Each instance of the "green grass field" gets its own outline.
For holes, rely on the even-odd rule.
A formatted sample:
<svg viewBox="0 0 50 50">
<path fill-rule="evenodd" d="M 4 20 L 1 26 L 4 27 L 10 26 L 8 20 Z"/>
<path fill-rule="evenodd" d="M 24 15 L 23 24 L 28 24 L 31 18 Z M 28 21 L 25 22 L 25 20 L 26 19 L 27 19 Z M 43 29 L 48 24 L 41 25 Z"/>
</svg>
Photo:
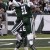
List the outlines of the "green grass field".
<svg viewBox="0 0 50 50">
<path fill-rule="evenodd" d="M 50 34 L 36 34 L 36 38 L 50 38 Z M 14 35 L 7 34 L 6 36 L 0 36 L 0 39 L 14 39 L 15 37 Z M 50 50 L 50 46 L 43 47 L 41 48 L 41 47 L 38 47 L 38 48 L 36 46 L 37 50 Z M 2 48 L 0 47 L 0 50 L 14 50 L 14 48 Z M 20 48 L 19 50 L 23 50 L 23 48 Z M 50 42 L 50 39 L 47 42 L 49 41 Z M 45 43 L 45 40 L 44 40 L 44 43 Z M 48 45 L 47 43 L 46 45 Z M 31 50 L 30 48 L 29 50 Z M 50 45 L 50 43 L 49 44 Z M 38 42 L 37 42 L 38 43 Z M 48 47 L 48 48 L 47 47 Z"/>
<path fill-rule="evenodd" d="M 0 39 L 12 39 L 16 37 L 13 35 L 8 34 L 4 36 L 0 36 Z"/>
<path fill-rule="evenodd" d="M 50 34 L 36 34 L 36 37 L 39 38 L 50 38 Z M 5 36 L 0 36 L 0 39 L 11 39 L 12 37 L 12 39 L 16 37 L 13 35 L 8 34 Z"/>
<path fill-rule="evenodd" d="M 0 50 L 14 50 L 14 48 L 8 48 L 4 49 L 6 48 L 1 48 Z M 37 48 L 37 50 L 50 50 L 50 48 Z M 21 50 L 25 50 L 22 48 L 18 49 Z M 29 50 L 31 50 L 30 48 Z"/>
<path fill-rule="evenodd" d="M 37 50 L 50 50 L 50 48 L 37 48 Z"/>
<path fill-rule="evenodd" d="M 39 38 L 50 38 L 50 34 L 44 34 L 40 33 L 42 34 L 37 34 L 35 35 Z"/>
</svg>

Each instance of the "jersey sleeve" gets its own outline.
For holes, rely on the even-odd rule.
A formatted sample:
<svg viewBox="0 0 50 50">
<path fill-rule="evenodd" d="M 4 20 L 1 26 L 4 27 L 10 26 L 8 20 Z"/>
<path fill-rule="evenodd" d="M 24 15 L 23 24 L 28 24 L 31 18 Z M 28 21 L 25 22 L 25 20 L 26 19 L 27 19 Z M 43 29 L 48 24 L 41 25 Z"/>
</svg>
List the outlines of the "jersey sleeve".
<svg viewBox="0 0 50 50">
<path fill-rule="evenodd" d="M 8 10 L 7 9 L 6 13 L 10 13 L 11 14 L 15 13 L 15 8 L 14 10 L 10 10 L 12 11 Z"/>
<path fill-rule="evenodd" d="M 13 4 L 13 3 L 9 1 L 8 5 L 9 3 L 9 6 Z"/>
<path fill-rule="evenodd" d="M 13 4 L 18 7 L 22 5 L 21 4 L 20 2 L 15 2 L 17 1 L 13 0 Z"/>
<path fill-rule="evenodd" d="M 30 8 L 31 6 L 36 8 L 38 6 L 32 3 L 34 2 L 28 2 L 27 4 Z"/>
</svg>

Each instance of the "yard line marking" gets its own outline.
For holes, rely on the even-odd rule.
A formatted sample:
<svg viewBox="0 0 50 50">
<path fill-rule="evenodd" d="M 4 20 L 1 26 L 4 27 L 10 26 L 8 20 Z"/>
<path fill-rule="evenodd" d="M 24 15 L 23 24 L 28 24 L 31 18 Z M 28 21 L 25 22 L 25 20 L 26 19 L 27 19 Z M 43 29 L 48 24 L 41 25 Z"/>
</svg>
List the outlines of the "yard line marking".
<svg viewBox="0 0 50 50">
<path fill-rule="evenodd" d="M 38 48 L 50 48 L 50 47 L 35 47 Z M 1 49 L 15 49 L 13 48 L 0 48 Z M 21 48 L 22 48 L 22 47 L 21 46 Z"/>
<path fill-rule="evenodd" d="M 34 38 L 39 40 L 42 39 L 50 39 L 50 38 Z"/>
<path fill-rule="evenodd" d="M 8 43 L 6 42 L 0 42 L 1 43 Z"/>
<path fill-rule="evenodd" d="M 50 41 L 47 42 L 50 44 Z"/>
<path fill-rule="evenodd" d="M 0 41 L 4 40 L 2 41 L 7 40 L 18 40 L 16 39 L 0 39 Z M 38 40 L 43 39 L 50 39 L 50 38 L 34 38 Z"/>
<path fill-rule="evenodd" d="M 18 40 L 16 39 L 0 39 L 0 41 L 9 40 Z"/>
<path fill-rule="evenodd" d="M 50 47 L 35 47 L 38 48 L 50 48 Z"/>
<path fill-rule="evenodd" d="M 15 49 L 13 48 L 0 48 L 1 49 Z"/>
<path fill-rule="evenodd" d="M 11 45 L 15 44 L 13 43 L 4 43 L 6 44 L 1 44 L 0 46 Z"/>
</svg>

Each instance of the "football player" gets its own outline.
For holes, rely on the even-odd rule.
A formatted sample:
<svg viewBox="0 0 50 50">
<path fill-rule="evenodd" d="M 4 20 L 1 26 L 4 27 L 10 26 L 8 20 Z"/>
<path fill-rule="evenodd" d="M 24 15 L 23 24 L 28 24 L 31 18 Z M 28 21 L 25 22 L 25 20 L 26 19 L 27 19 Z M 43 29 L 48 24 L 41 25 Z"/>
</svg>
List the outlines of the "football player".
<svg viewBox="0 0 50 50">
<path fill-rule="evenodd" d="M 29 1 L 29 0 L 26 0 L 26 1 L 25 0 L 13 0 L 13 3 L 15 5 L 15 10 L 12 11 L 11 13 L 15 11 L 17 15 L 17 19 L 19 19 L 16 22 L 15 26 L 13 27 L 13 29 L 12 29 L 12 33 L 14 33 L 14 35 L 16 35 L 19 38 L 19 41 L 17 41 L 17 43 L 16 43 L 17 45 L 16 45 L 16 49 L 18 49 L 21 45 L 23 43 L 23 39 L 25 40 L 25 44 L 26 42 L 29 42 L 29 44 L 30 46 L 29 46 L 32 50 L 36 50 L 35 47 L 33 46 L 33 36 L 32 36 L 33 34 L 31 28 L 30 18 L 32 18 L 32 11 L 31 10 L 32 10 L 32 8 L 36 7 L 36 5 L 33 4 L 32 2 Z M 26 29 L 26 32 L 25 33 L 23 32 L 21 33 L 21 37 L 20 36 L 18 36 L 19 34 L 18 32 L 19 32 L 19 29 L 24 26 L 23 25 L 25 26 Z M 32 37 L 31 40 L 30 37 Z M 28 41 L 26 41 L 26 38 Z M 7 11 L 7 12 L 9 12 Z M 27 35 L 29 35 L 27 36 Z M 21 37 L 23 37 L 21 38 Z M 24 38 L 22 39 L 22 38 Z M 26 45 L 25 46 L 26 46 Z"/>
<path fill-rule="evenodd" d="M 33 44 L 33 36 L 32 36 L 31 23 L 30 23 L 30 18 L 32 18 L 32 11 L 31 12 L 32 8 L 36 7 L 36 5 L 35 5 L 31 2 L 29 0 L 26 0 L 26 2 L 23 3 L 23 1 L 25 1 L 25 0 L 21 1 L 20 2 L 18 1 L 18 7 L 16 7 L 16 13 L 17 13 L 17 16 L 21 21 L 18 25 L 16 25 L 15 29 L 13 29 L 12 31 L 17 31 L 19 28 L 22 27 L 23 25 L 25 25 L 26 31 L 25 33 L 23 31 L 21 36 L 25 39 L 25 42 L 27 42 L 27 40 L 28 40 L 30 47 L 32 50 L 36 50 Z M 16 3 L 17 2 L 17 0 L 16 1 L 14 1 L 14 3 L 17 6 L 17 3 Z M 31 39 L 28 39 L 29 37 L 31 37 Z M 15 3 L 16 3 L 16 4 Z M 28 34 L 29 34 L 29 35 Z M 27 35 L 28 35 L 28 36 Z M 27 37 L 26 36 L 27 36 Z M 27 39 L 27 40 L 26 40 Z"/>
</svg>

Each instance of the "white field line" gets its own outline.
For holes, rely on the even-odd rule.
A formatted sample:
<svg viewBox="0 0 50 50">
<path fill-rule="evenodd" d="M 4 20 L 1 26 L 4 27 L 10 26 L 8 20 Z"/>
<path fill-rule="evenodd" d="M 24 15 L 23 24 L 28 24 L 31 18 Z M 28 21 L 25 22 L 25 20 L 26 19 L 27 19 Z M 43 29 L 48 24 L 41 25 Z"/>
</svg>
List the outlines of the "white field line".
<svg viewBox="0 0 50 50">
<path fill-rule="evenodd" d="M 45 39 L 44 40 L 46 39 L 50 39 L 50 38 L 35 38 L 35 39 L 39 40 L 43 39 L 41 40 Z M 2 41 L 7 40 L 18 40 L 16 39 L 0 39 L 0 41 L 4 40 Z"/>
<path fill-rule="evenodd" d="M 1 49 L 15 49 L 13 48 L 0 48 Z"/>
<path fill-rule="evenodd" d="M 35 47 L 38 48 L 50 48 L 50 47 Z M 13 48 L 0 48 L 1 49 L 15 49 Z"/>
<path fill-rule="evenodd" d="M 50 47 L 35 47 L 38 48 L 50 48 Z"/>
<path fill-rule="evenodd" d="M 15 43 L 8 43 L 4 44 L 1 44 L 0 46 L 2 46 L 13 45 Z"/>
<path fill-rule="evenodd" d="M 0 39 L 0 41 L 9 40 L 18 40 L 16 39 Z"/>
<path fill-rule="evenodd" d="M 34 38 L 39 40 L 42 39 L 50 39 L 50 38 Z"/>
</svg>

